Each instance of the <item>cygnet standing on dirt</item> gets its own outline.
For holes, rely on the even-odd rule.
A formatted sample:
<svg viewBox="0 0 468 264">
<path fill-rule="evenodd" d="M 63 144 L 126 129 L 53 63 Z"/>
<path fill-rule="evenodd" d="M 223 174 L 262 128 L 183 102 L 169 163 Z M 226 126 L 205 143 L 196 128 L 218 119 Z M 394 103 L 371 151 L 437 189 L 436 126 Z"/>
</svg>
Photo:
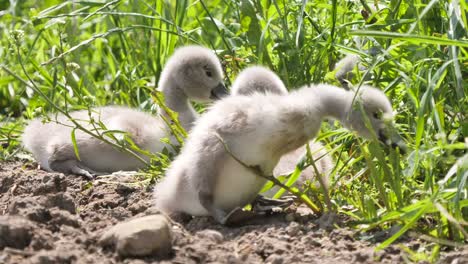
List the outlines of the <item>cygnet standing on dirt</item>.
<svg viewBox="0 0 468 264">
<path fill-rule="evenodd" d="M 72 131 L 75 126 L 69 119 L 61 114 L 55 117 L 58 122 L 43 123 L 40 118 L 31 121 L 25 129 L 23 135 L 23 144 L 33 155 L 43 169 L 50 171 L 56 171 L 81 175 L 91 178 L 94 174 L 109 173 L 121 170 L 135 170 L 145 166 L 143 162 L 130 154 L 122 151 L 78 129 L 75 132 L 76 142 L 81 160 L 75 154 L 71 136 Z M 159 87 L 164 95 L 166 104 L 171 109 L 177 113 L 181 124 L 188 131 L 196 119 L 197 114 L 191 105 L 190 100 L 202 102 L 214 101 L 228 94 L 223 82 L 223 74 L 221 65 L 217 57 L 211 50 L 197 46 L 186 46 L 176 50 L 166 64 L 159 81 Z M 95 126 L 100 127 L 90 122 L 91 118 L 98 122 L 102 122 L 108 130 L 119 130 L 127 133 L 134 143 L 142 149 L 154 153 L 160 152 L 167 145 L 161 142 L 162 138 L 170 137 L 170 132 L 162 118 L 151 115 L 132 108 L 115 106 L 94 108 L 89 114 L 87 110 L 72 112 L 71 116 L 84 127 L 90 130 L 96 131 Z M 144 160 L 148 160 L 147 155 L 140 155 Z M 161 108 L 162 115 L 168 115 Z M 104 129 L 99 129 L 101 134 Z M 117 138 L 120 134 L 115 134 Z"/>
<path fill-rule="evenodd" d="M 231 88 L 231 95 L 251 95 L 255 93 L 287 95 L 288 91 L 279 77 L 273 71 L 261 66 L 252 66 L 242 71 L 235 80 Z M 328 175 L 333 167 L 333 163 L 332 159 L 328 154 L 324 146 L 319 142 L 312 140 L 308 142 L 312 156 L 318 171 L 327 189 L 329 181 Z M 276 177 L 289 174 L 293 172 L 297 164 L 306 153 L 306 146 L 302 146 L 282 156 L 278 163 L 273 171 L 273 176 Z M 296 181 L 295 186 L 301 186 L 307 181 L 316 181 L 317 176 L 314 168 L 311 166 L 304 170 Z M 279 187 L 275 186 L 263 194 L 268 197 L 271 197 L 278 192 Z"/>
<path fill-rule="evenodd" d="M 261 94 L 257 93 L 250 96 L 231 96 L 218 102 L 196 122 L 180 154 L 172 164 L 163 180 L 155 188 L 155 203 L 157 208 L 169 214 L 183 213 L 195 216 L 212 215 L 219 223 L 226 224 L 231 223 L 231 217 L 239 212 L 244 212 L 241 208 L 255 199 L 258 193 L 267 180 L 237 161 L 233 156 L 248 166 L 262 171 L 264 175 L 271 175 L 278 162 L 283 155 L 302 146 L 314 137 L 319 130 L 323 119 L 329 117 L 339 120 L 346 127 L 369 139 L 377 138 L 387 144 L 395 144 L 388 133 L 392 120 L 392 108 L 390 102 L 382 91 L 369 87 L 361 87 L 357 95 L 353 92 L 344 90 L 334 86 L 322 84 L 303 88 L 286 95 Z"/>
</svg>

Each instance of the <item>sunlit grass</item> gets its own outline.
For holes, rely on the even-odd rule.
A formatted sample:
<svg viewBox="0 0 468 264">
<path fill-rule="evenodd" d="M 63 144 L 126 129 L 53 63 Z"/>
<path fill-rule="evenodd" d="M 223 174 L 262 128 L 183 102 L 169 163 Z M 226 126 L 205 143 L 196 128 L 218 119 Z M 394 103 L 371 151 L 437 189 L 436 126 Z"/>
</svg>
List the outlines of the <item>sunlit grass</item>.
<svg viewBox="0 0 468 264">
<path fill-rule="evenodd" d="M 359 139 L 335 124 L 325 123 L 318 139 L 325 144 L 336 163 L 331 175 L 329 195 L 332 206 L 324 206 L 327 195 L 317 194 L 308 198 L 324 210 L 335 210 L 352 218 L 352 225 L 363 231 L 396 227 L 400 230 L 378 246 L 382 249 L 409 231 L 418 232 L 434 245 L 429 249 L 427 258 L 415 255 L 418 259 L 435 259 L 441 247 L 452 247 L 467 241 L 468 197 L 468 158 L 467 154 L 468 114 L 467 78 L 468 74 L 467 4 L 463 1 L 429 1 L 380 1 L 378 8 L 375 1 L 286 1 L 273 0 L 233 1 L 225 0 L 203 1 L 117 1 L 102 2 L 47 1 L 38 4 L 34 1 L 15 1 L 2 4 L 0 51 L 2 58 L 0 76 L 0 160 L 13 159 L 19 150 L 19 139 L 25 120 L 35 117 L 45 117 L 47 112 L 64 112 L 111 104 L 133 106 L 149 111 L 155 110 L 151 95 L 165 61 L 176 47 L 187 44 L 200 44 L 214 49 L 223 61 L 228 84 L 247 65 L 264 64 L 277 72 L 290 90 L 309 83 L 330 82 L 338 84 L 331 73 L 336 62 L 348 53 L 359 54 L 366 69 L 359 72 L 352 81 L 355 86 L 366 83 L 383 89 L 393 102 L 397 127 L 410 148 L 405 155 Z M 152 172 L 160 177 L 173 157 L 164 154 L 153 162 Z M 298 178 L 299 169 L 291 177 Z M 299 168 L 309 165 L 306 161 Z"/>
</svg>

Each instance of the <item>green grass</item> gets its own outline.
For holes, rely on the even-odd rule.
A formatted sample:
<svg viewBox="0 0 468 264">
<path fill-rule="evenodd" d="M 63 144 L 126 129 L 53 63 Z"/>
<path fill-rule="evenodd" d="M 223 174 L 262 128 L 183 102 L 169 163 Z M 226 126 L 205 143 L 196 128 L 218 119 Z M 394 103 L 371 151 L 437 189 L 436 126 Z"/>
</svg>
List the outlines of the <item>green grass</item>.
<svg viewBox="0 0 468 264">
<path fill-rule="evenodd" d="M 110 104 L 127 105 L 151 111 L 154 107 L 151 95 L 165 61 L 176 47 L 187 44 L 200 44 L 215 49 L 225 66 L 226 83 L 230 83 L 240 70 L 249 65 L 262 64 L 277 72 L 290 90 L 311 83 L 325 82 L 338 84 L 331 73 L 335 63 L 347 53 L 359 54 L 367 68 L 355 76 L 354 85 L 365 82 L 384 90 L 391 99 L 395 110 L 397 127 L 409 146 L 409 153 L 405 155 L 383 149 L 378 144 L 362 141 L 335 124 L 324 124 L 320 138 L 327 146 L 336 161 L 329 195 L 334 209 L 351 217 L 355 227 L 363 231 L 401 227 L 398 232 L 378 247 L 384 247 L 410 230 L 430 242 L 426 256 L 433 262 L 440 250 L 467 242 L 468 196 L 468 158 L 467 149 L 468 125 L 468 66 L 468 5 L 463 1 L 456 7 L 454 1 L 342 1 L 219 0 L 179 1 L 38 1 L 18 1 L 0 1 L 1 14 L 0 65 L 0 159 L 7 160 L 15 157 L 19 146 L 18 140 L 25 120 L 57 111 L 67 113 L 72 110 Z M 161 159 L 152 172 L 162 174 L 169 161 Z M 309 198 L 322 207 L 325 197 L 317 194 Z"/>
</svg>

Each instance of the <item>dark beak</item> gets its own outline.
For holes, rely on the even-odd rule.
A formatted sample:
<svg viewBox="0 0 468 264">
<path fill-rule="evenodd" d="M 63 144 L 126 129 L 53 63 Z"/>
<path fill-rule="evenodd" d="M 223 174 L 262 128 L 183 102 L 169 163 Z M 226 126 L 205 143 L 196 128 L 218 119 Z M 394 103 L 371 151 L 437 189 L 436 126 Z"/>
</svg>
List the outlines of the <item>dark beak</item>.
<svg viewBox="0 0 468 264">
<path fill-rule="evenodd" d="M 386 145 L 391 147 L 395 149 L 399 149 L 401 154 L 405 154 L 407 151 L 407 147 L 404 141 L 401 136 L 397 133 L 393 133 L 390 137 L 386 135 L 383 131 L 384 130 L 380 130 L 379 133 L 378 137 L 379 141 Z"/>
<path fill-rule="evenodd" d="M 215 88 L 211 90 L 210 95 L 210 99 L 214 100 L 218 100 L 223 98 L 224 97 L 228 96 L 230 94 L 229 92 L 223 83 L 219 83 Z"/>
</svg>

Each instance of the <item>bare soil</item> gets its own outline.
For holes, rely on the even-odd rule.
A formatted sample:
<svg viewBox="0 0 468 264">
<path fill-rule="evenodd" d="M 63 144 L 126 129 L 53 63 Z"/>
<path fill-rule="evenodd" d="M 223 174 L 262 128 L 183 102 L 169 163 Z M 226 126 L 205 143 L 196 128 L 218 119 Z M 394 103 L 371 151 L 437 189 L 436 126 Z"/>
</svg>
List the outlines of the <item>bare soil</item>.
<svg viewBox="0 0 468 264">
<path fill-rule="evenodd" d="M 50 173 L 38 170 L 34 164 L 21 162 L 0 162 L 0 234 L 0 263 L 192 263 L 348 263 L 398 263 L 407 262 L 410 258 L 400 246 L 393 245 L 381 251 L 375 252 L 375 243 L 386 238 L 388 234 L 360 234 L 354 230 L 346 227 L 346 219 L 338 219 L 337 226 L 330 230 L 320 228 L 320 220 L 301 206 L 295 213 L 274 215 L 252 222 L 240 227 L 225 227 L 218 224 L 208 217 L 194 218 L 181 224 L 173 223 L 173 249 L 171 255 L 163 258 L 155 256 L 137 259 L 119 257 L 113 250 L 100 247 L 97 242 L 101 234 L 116 223 L 135 217 L 150 214 L 156 212 L 152 207 L 152 187 L 130 186 L 125 181 L 136 181 L 133 177 L 124 176 L 91 183 L 84 178 L 58 173 Z M 465 247 L 458 251 L 443 253 L 441 263 L 468 263 L 468 248 Z M 399 242 L 415 251 L 427 244 L 413 238 Z"/>
</svg>

